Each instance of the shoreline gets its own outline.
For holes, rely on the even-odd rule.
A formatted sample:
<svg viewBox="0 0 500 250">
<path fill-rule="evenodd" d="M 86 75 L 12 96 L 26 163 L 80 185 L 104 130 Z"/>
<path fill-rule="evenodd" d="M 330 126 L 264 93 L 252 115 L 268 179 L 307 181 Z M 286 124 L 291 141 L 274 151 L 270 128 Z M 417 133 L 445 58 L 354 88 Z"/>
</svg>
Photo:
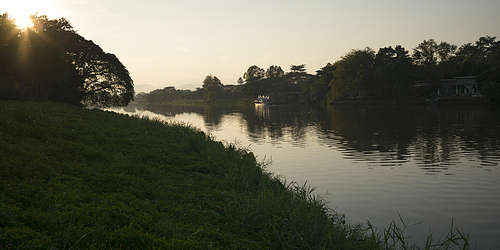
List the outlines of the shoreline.
<svg viewBox="0 0 500 250">
<path fill-rule="evenodd" d="M 392 244 L 410 244 L 393 233 L 400 229 L 394 223 L 381 231 L 362 225 L 350 225 L 345 222 L 345 216 L 329 209 L 324 199 L 312 194 L 314 187 L 289 182 L 265 170 L 266 162 L 258 162 L 251 151 L 233 144 L 222 143 L 193 127 L 118 114 L 95 109 L 82 109 L 69 105 L 50 102 L 34 102 L 0 101 L 0 157 L 2 165 L 0 176 L 2 199 L 0 203 L 0 243 L 3 248 L 71 248 L 80 249 L 97 248 L 101 249 L 127 247 L 136 249 L 153 248 L 182 249 L 288 249 L 292 248 L 387 249 Z M 446 240 L 459 235 L 455 232 Z M 391 242 L 383 242 L 385 236 Z"/>
<path fill-rule="evenodd" d="M 493 106 L 489 100 L 482 96 L 457 96 L 455 97 L 443 97 L 433 101 L 428 98 L 411 98 L 389 99 L 363 98 L 346 100 L 341 103 L 327 105 L 323 104 L 323 105 L 328 106 L 351 105 L 439 105 L 484 105 Z M 239 106 L 247 106 L 255 104 L 251 99 L 222 99 L 212 105 L 207 105 L 204 100 L 188 100 L 186 101 L 178 100 L 170 102 L 158 103 L 152 103 L 132 101 L 129 105 L 162 105 L 185 106 L 196 106 L 200 107 L 211 106 L 220 106 L 224 107 Z M 317 104 L 291 103 L 277 103 L 274 105 L 319 105 Z"/>
</svg>

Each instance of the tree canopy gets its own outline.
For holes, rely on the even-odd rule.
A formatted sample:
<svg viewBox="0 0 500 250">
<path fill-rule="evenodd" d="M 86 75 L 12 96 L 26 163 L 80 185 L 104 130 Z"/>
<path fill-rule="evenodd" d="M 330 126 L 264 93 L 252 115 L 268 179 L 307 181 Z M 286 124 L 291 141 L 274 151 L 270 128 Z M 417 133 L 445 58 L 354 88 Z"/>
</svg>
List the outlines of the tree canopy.
<svg viewBox="0 0 500 250">
<path fill-rule="evenodd" d="M 303 64 L 300 64 L 302 65 L 291 65 L 290 68 L 291 73 L 305 73 L 306 71 L 305 66 L 307 65 Z"/>
<path fill-rule="evenodd" d="M 263 79 L 266 75 L 266 71 L 263 69 L 255 65 L 249 67 L 245 73 L 244 73 L 243 77 L 247 83 L 257 81 Z"/>
<path fill-rule="evenodd" d="M 374 78 L 377 89 L 376 94 L 380 96 L 386 95 L 391 97 L 402 96 L 406 96 L 407 94 L 414 84 L 413 69 L 411 59 L 407 52 L 401 45 L 398 45 L 394 48 L 391 46 L 379 49 L 378 53 L 375 55 L 374 74 Z"/>
<path fill-rule="evenodd" d="M 336 69 L 334 78 L 330 84 L 332 88 L 330 92 L 332 94 L 337 91 L 342 91 L 345 93 L 333 95 L 333 96 L 337 96 L 336 100 L 342 99 L 347 96 L 363 96 L 372 90 L 374 62 L 375 54 L 373 50 L 367 47 L 363 50 L 352 50 L 344 56 L 340 61 L 336 62 Z"/>
<path fill-rule="evenodd" d="M 215 76 L 211 75 L 207 75 L 203 81 L 203 85 L 202 86 L 205 90 L 205 92 L 214 91 L 220 91 L 223 86 L 220 80 Z"/>
<path fill-rule="evenodd" d="M 0 88 L 4 93 L 0 95 L 0 98 L 9 98 L 29 100 L 50 100 L 70 103 L 82 106 L 107 107 L 112 106 L 125 106 L 134 98 L 133 82 L 126 68 L 114 54 L 106 53 L 97 45 L 79 35 L 65 18 L 50 20 L 45 16 L 32 15 L 31 19 L 33 26 L 21 30 L 7 13 L 6 13 L 0 16 L 0 66 Z"/>
<path fill-rule="evenodd" d="M 266 77 L 269 78 L 281 77 L 285 74 L 283 70 L 280 66 L 271 65 L 266 72 Z"/>
<path fill-rule="evenodd" d="M 222 91 L 223 85 L 221 81 L 215 76 L 211 75 L 207 75 L 203 81 L 203 87 L 205 95 L 205 100 L 210 104 L 214 102 L 222 97 Z"/>
</svg>

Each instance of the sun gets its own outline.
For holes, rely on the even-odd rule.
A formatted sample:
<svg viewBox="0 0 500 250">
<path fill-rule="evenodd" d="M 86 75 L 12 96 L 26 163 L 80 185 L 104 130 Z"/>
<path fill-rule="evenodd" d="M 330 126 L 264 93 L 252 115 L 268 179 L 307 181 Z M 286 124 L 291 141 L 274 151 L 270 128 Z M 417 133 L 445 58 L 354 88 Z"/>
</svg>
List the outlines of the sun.
<svg viewBox="0 0 500 250">
<path fill-rule="evenodd" d="M 23 28 L 28 28 L 33 26 L 33 24 L 29 18 L 31 14 L 29 12 L 28 14 L 24 13 L 22 14 L 17 14 L 13 15 L 13 19 L 14 18 L 16 23 L 19 27 L 25 29 Z"/>
<path fill-rule="evenodd" d="M 52 0 L 0 0 L 0 14 L 7 12 L 15 20 L 17 25 L 21 28 L 27 28 L 32 26 L 33 24 L 31 23 L 30 16 L 38 13 L 40 15 L 46 15 L 50 18 L 57 14 L 56 7 Z"/>
</svg>

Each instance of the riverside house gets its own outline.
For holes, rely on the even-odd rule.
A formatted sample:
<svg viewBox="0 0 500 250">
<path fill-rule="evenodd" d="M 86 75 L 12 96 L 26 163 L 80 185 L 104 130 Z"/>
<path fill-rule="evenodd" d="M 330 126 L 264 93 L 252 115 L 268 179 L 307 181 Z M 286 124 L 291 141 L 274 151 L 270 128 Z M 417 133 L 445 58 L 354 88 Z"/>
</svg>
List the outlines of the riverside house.
<svg viewBox="0 0 500 250">
<path fill-rule="evenodd" d="M 480 95 L 480 92 L 476 82 L 476 76 L 467 76 L 463 77 L 454 77 L 451 79 L 444 79 L 434 84 L 426 81 L 419 81 L 414 84 L 416 95 L 443 96 L 475 96 Z"/>
</svg>

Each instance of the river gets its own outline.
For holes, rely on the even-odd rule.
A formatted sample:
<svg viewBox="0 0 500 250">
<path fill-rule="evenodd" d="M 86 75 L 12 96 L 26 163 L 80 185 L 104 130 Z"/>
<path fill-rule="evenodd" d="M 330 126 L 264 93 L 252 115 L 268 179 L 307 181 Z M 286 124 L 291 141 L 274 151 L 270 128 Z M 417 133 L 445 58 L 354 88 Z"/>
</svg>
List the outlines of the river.
<svg viewBox="0 0 500 250">
<path fill-rule="evenodd" d="M 161 119 L 185 122 L 211 134 L 218 140 L 237 143 L 241 146 L 248 147 L 262 160 L 273 160 L 267 169 L 278 175 L 284 176 L 288 182 L 294 181 L 316 187 L 315 193 L 326 198 L 333 209 L 346 215 L 346 219 L 351 223 L 370 221 L 377 228 L 387 227 L 392 219 L 401 226 L 400 216 L 407 223 L 413 225 L 405 233 L 412 236 L 411 242 L 423 245 L 426 236 L 432 232 L 435 239 L 449 232 L 451 225 L 470 234 L 470 243 L 477 242 L 477 249 L 500 249 L 500 110 L 489 106 L 347 106 L 340 107 L 280 106 L 257 105 L 243 108 L 156 106 L 132 106 L 108 109 L 120 113 L 151 116 L 156 116 Z"/>
</svg>

